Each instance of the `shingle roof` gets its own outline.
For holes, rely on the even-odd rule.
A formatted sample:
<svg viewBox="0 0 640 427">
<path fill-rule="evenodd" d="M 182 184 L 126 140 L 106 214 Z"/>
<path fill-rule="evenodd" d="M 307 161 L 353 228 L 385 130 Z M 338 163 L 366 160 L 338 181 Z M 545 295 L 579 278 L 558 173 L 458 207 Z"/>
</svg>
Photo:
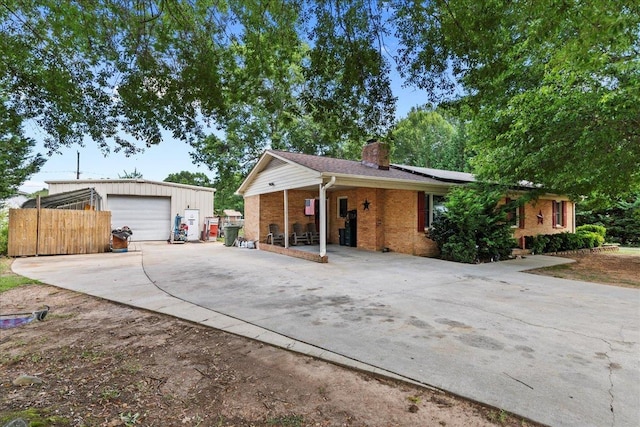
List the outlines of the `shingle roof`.
<svg viewBox="0 0 640 427">
<path fill-rule="evenodd" d="M 276 156 L 298 164 L 321 173 L 350 175 L 377 178 L 392 179 L 421 182 L 426 183 L 440 184 L 444 181 L 435 179 L 431 177 L 409 172 L 395 168 L 391 168 L 388 170 L 378 169 L 367 166 L 358 161 L 339 159 L 328 157 L 311 155 L 281 151 L 271 150 L 267 150 L 272 154 Z"/>
</svg>

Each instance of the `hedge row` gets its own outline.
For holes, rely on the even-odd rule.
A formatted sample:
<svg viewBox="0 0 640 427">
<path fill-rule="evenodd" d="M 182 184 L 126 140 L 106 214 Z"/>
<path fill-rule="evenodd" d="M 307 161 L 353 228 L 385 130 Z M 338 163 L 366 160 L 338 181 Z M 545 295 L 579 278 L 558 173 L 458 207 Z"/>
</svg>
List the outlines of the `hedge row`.
<svg viewBox="0 0 640 427">
<path fill-rule="evenodd" d="M 604 243 L 606 232 L 605 227 L 594 225 L 585 225 L 577 228 L 575 233 L 563 233 L 529 236 L 525 236 L 525 245 L 526 249 L 530 249 L 534 254 L 569 251 L 581 249 L 599 247 Z"/>
</svg>

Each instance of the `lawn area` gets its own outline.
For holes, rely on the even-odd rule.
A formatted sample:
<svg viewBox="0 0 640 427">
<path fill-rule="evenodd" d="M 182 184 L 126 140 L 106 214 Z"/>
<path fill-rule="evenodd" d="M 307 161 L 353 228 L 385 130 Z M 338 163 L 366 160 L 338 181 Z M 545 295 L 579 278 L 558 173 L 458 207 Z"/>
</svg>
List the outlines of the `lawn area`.
<svg viewBox="0 0 640 427">
<path fill-rule="evenodd" d="M 618 253 L 618 254 L 623 255 L 629 255 L 640 256 L 640 247 L 620 247 Z"/>
<path fill-rule="evenodd" d="M 0 293 L 19 286 L 26 284 L 35 284 L 39 283 L 38 281 L 23 277 L 15 274 L 11 271 L 12 258 L 0 257 Z"/>
</svg>

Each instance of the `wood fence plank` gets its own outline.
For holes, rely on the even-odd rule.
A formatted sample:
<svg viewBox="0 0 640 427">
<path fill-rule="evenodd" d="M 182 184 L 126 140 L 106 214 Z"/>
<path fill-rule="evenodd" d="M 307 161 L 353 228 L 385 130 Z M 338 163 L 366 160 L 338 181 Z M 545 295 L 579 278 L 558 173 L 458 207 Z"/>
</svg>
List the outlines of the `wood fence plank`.
<svg viewBox="0 0 640 427">
<path fill-rule="evenodd" d="M 9 219 L 9 241 L 8 256 L 17 256 L 76 254 L 101 253 L 110 250 L 111 224 L 111 211 L 106 211 L 47 209 L 41 209 L 39 221 L 38 218 L 37 209 L 11 209 Z"/>
<path fill-rule="evenodd" d="M 34 209 L 25 210 L 21 209 L 9 209 L 9 216 L 8 245 L 8 256 L 14 257 L 21 256 L 34 255 L 36 251 L 37 221 L 37 211 Z"/>
</svg>

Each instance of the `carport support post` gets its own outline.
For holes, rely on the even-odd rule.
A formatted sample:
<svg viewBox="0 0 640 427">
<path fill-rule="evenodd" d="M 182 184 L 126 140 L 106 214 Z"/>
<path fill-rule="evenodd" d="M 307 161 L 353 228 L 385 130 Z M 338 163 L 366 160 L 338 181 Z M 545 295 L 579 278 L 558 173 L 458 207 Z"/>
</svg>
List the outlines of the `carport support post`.
<svg viewBox="0 0 640 427">
<path fill-rule="evenodd" d="M 289 247 L 289 238 L 288 232 L 289 228 L 288 207 L 288 191 L 286 188 L 284 191 L 284 233 L 285 237 L 284 242 L 284 247 L 287 248 Z"/>
<path fill-rule="evenodd" d="M 325 184 L 320 184 L 319 189 L 319 215 L 320 213 L 319 229 L 320 257 L 324 257 L 326 254 L 326 227 L 327 223 L 326 210 L 326 190 L 335 184 L 336 178 L 335 176 L 332 176 L 330 181 Z"/>
</svg>

